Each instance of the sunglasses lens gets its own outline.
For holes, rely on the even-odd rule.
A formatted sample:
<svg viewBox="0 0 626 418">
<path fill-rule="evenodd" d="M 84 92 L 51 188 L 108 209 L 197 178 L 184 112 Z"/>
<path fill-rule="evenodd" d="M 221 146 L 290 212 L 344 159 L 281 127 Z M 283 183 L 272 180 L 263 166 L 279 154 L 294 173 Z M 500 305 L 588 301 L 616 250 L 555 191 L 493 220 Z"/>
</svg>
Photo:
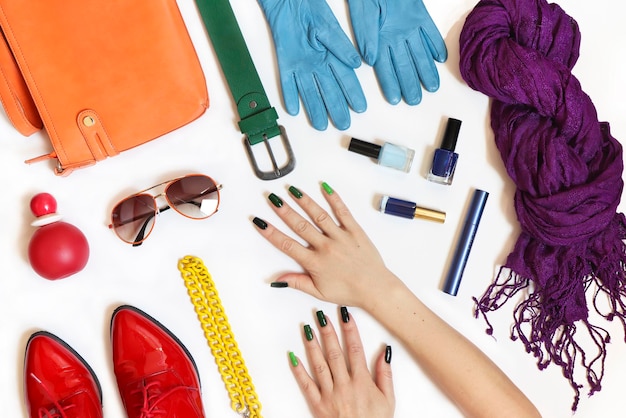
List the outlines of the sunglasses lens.
<svg viewBox="0 0 626 418">
<path fill-rule="evenodd" d="M 144 240 L 148 236 L 152 229 L 154 224 L 157 211 L 153 197 L 149 195 L 136 195 L 122 201 L 112 210 L 112 221 L 113 229 L 120 238 L 126 242 L 131 243 L 138 243 Z"/>
<path fill-rule="evenodd" d="M 203 175 L 190 175 L 174 181 L 167 187 L 165 193 L 171 207 L 185 216 L 195 219 L 203 219 L 208 217 L 215 213 L 219 205 L 219 194 L 218 187 L 212 179 Z"/>
</svg>

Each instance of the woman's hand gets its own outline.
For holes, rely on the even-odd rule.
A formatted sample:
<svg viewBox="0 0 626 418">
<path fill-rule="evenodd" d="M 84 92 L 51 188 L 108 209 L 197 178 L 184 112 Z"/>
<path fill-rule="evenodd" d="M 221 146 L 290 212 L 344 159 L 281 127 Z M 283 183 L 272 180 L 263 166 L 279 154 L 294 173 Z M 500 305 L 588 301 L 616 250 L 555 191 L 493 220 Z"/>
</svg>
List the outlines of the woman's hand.
<svg viewBox="0 0 626 418">
<path fill-rule="evenodd" d="M 315 418 L 393 418 L 395 403 L 390 363 L 391 359 L 391 349 L 388 345 L 376 360 L 374 379 L 367 368 L 365 355 L 357 326 L 346 308 L 342 308 L 342 321 L 341 327 L 346 347 L 342 352 L 338 337 L 331 323 L 321 310 L 317 312 L 318 326 L 321 342 L 316 337 L 308 324 L 304 328 L 305 346 L 312 377 L 294 354 L 290 352 L 290 359 L 294 375 Z"/>
<path fill-rule="evenodd" d="M 386 267 L 378 251 L 355 220 L 338 194 L 323 182 L 324 195 L 336 218 L 338 223 L 310 197 L 292 186 L 288 189 L 297 203 L 311 220 L 307 220 L 280 198 L 272 193 L 269 197 L 278 216 L 300 237 L 307 242 L 308 246 L 303 245 L 263 220 L 255 217 L 253 221 L 263 236 L 277 248 L 292 258 L 304 268 L 304 273 L 285 273 L 276 281 L 303 291 L 315 297 L 341 305 L 356 306 L 368 309 L 364 305 L 376 299 L 381 290 L 388 289 L 390 281 L 398 280 Z"/>
<path fill-rule="evenodd" d="M 427 307 L 392 273 L 386 268 L 380 255 L 337 194 L 324 182 L 325 197 L 338 222 L 306 195 L 291 186 L 290 192 L 311 221 L 306 220 L 274 194 L 269 196 L 277 214 L 308 246 L 303 245 L 259 218 L 253 220 L 262 235 L 276 247 L 295 260 L 305 269 L 305 273 L 286 273 L 277 280 L 326 301 L 363 308 L 404 344 L 423 370 L 456 405 L 466 417 L 496 416 L 539 417 L 537 409 L 497 366 L 485 354 Z M 348 356 L 349 368 L 345 372 L 345 360 L 331 328 L 320 327 L 323 349 L 315 342 L 307 342 L 307 349 L 316 383 L 300 365 L 294 366 L 296 377 L 317 418 L 336 417 L 382 417 L 391 416 L 393 409 L 391 393 L 379 379 L 386 373 L 378 360 L 376 386 L 365 378 L 366 367 L 353 359 L 364 355 L 351 353 L 362 351 L 359 338 L 350 337 L 352 342 L 359 340 L 358 345 L 347 345 L 345 352 Z M 387 401 L 387 407 L 376 392 L 378 388 Z M 343 325 L 344 332 L 350 332 L 349 325 Z"/>
</svg>

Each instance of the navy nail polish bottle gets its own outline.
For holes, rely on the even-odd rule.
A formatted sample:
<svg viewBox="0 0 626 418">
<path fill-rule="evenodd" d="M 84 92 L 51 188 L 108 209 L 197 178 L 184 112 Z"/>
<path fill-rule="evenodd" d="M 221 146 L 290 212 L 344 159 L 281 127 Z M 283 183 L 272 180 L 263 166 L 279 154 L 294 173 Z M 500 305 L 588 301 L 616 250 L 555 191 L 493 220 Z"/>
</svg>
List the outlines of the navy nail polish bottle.
<svg viewBox="0 0 626 418">
<path fill-rule="evenodd" d="M 426 180 L 440 184 L 446 185 L 450 185 L 452 182 L 458 158 L 458 154 L 454 152 L 462 121 L 449 117 L 443 139 L 440 148 L 436 149 L 434 155 L 432 164 Z"/>
</svg>

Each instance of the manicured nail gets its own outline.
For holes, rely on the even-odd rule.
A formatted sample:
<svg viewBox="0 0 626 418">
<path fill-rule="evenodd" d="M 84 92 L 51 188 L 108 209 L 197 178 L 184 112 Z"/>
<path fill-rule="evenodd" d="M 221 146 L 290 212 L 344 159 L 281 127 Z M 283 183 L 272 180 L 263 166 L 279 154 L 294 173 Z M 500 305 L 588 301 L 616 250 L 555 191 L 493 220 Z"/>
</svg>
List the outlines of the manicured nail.
<svg viewBox="0 0 626 418">
<path fill-rule="evenodd" d="M 290 186 L 288 190 L 295 198 L 299 199 L 302 197 L 302 193 L 294 186 Z"/>
<path fill-rule="evenodd" d="M 278 208 L 282 207 L 283 203 L 283 202 L 278 196 L 273 193 L 271 193 L 268 197 L 268 198 L 274 206 Z"/>
<path fill-rule="evenodd" d="M 322 310 L 316 312 L 316 317 L 317 315 L 318 322 L 321 327 L 325 327 L 327 324 L 327 320 Z"/>
<path fill-rule="evenodd" d="M 390 364 L 392 357 L 392 350 L 391 346 L 387 345 L 386 347 L 385 354 L 385 362 L 388 364 Z"/>
<path fill-rule="evenodd" d="M 311 341 L 313 338 L 313 333 L 311 328 L 310 325 L 306 324 L 308 325 L 304 325 L 303 330 L 304 328 L 304 333 L 307 340 L 307 341 Z"/>
<path fill-rule="evenodd" d="M 334 190 L 325 182 L 323 182 L 322 185 L 323 188 L 328 195 L 332 195 L 334 192 Z"/>
<path fill-rule="evenodd" d="M 261 218 L 255 217 L 253 220 L 253 222 L 259 229 L 264 230 L 268 227 L 267 223 L 263 220 Z"/>
<path fill-rule="evenodd" d="M 348 323 L 350 319 L 347 307 L 343 306 L 340 309 L 342 321 L 345 323 Z"/>
<path fill-rule="evenodd" d="M 298 366 L 298 360 L 296 356 L 293 352 L 290 351 L 289 354 L 289 358 L 292 365 L 294 367 Z"/>
<path fill-rule="evenodd" d="M 288 287 L 288 283 L 286 282 L 280 282 L 276 281 L 278 282 L 272 282 L 270 285 L 271 287 L 276 288 L 284 288 Z"/>
</svg>

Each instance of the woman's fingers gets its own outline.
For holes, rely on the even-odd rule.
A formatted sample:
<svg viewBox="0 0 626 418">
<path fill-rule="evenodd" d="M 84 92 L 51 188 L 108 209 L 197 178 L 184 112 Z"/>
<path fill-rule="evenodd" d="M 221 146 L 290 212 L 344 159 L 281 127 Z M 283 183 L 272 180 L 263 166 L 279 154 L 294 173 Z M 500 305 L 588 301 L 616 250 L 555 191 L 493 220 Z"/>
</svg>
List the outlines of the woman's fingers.
<svg viewBox="0 0 626 418">
<path fill-rule="evenodd" d="M 310 404 L 315 404 L 319 402 L 321 398 L 321 394 L 316 382 L 310 377 L 304 366 L 300 361 L 300 360 L 293 352 L 289 352 L 289 360 L 292 366 L 292 371 L 298 385 L 303 393 L 306 400 Z"/>
<path fill-rule="evenodd" d="M 325 296 L 319 291 L 310 275 L 305 273 L 290 272 L 283 274 L 276 279 L 277 280 L 270 285 L 273 287 L 287 287 L 302 291 L 310 295 L 319 299 L 324 300 Z"/>
<path fill-rule="evenodd" d="M 364 372 L 369 374 L 363 347 L 359 332 L 355 322 L 346 307 L 341 307 L 342 328 L 345 344 L 345 351 L 346 351 L 351 372 L 353 376 Z"/>
<path fill-rule="evenodd" d="M 368 370 L 356 323 L 352 319 L 346 308 L 341 307 L 341 329 L 344 336 L 344 349 L 340 346 L 339 338 L 331 323 L 321 310 L 316 313 L 319 332 L 319 341 L 309 325 L 304 325 L 305 347 L 310 367 L 308 373 L 293 353 L 289 354 L 294 375 L 313 413 L 316 418 L 335 418 L 340 416 L 361 417 L 369 416 L 384 417 L 392 417 L 395 404 L 390 364 L 391 354 L 390 348 L 380 355 L 376 363 L 376 376 L 374 380 Z M 346 357 L 350 365 L 346 365 Z"/>
<path fill-rule="evenodd" d="M 297 203 L 320 230 L 326 235 L 331 238 L 335 238 L 341 231 L 341 227 L 336 223 L 329 213 L 317 204 L 311 197 L 292 186 L 289 189 L 291 194 L 295 199 Z M 312 246 L 316 244 L 311 241 Z M 299 231 L 293 230 L 297 233 Z"/>
<path fill-rule="evenodd" d="M 321 241 L 326 239 L 323 228 L 321 233 L 313 224 L 302 216 L 289 205 L 281 198 L 272 192 L 268 197 L 268 199 L 272 204 L 276 213 L 287 225 L 294 232 L 308 243 L 314 247 L 320 245 Z M 301 199 L 307 200 L 312 202 L 312 200 L 306 197 L 302 196 Z M 329 225 L 324 225 L 325 229 L 329 229 Z M 334 223 L 329 216 L 326 217 L 334 224 Z"/>
<path fill-rule="evenodd" d="M 345 229 L 349 231 L 361 231 L 361 227 L 360 227 L 343 201 L 337 192 L 332 189 L 327 183 L 322 183 L 322 186 L 325 192 L 324 195 L 340 225 Z"/>
<path fill-rule="evenodd" d="M 391 346 L 387 345 L 384 350 L 379 356 L 376 363 L 375 376 L 375 382 L 380 391 L 381 391 L 390 404 L 395 406 L 395 398 L 391 365 L 392 351 Z"/>
<path fill-rule="evenodd" d="M 310 325 L 304 325 L 304 334 L 307 340 L 305 347 L 309 363 L 312 376 L 317 383 L 318 388 L 322 394 L 331 392 L 334 386 L 333 381 L 333 374 L 324 354 L 323 350 Z"/>
<path fill-rule="evenodd" d="M 311 251 L 295 240 L 282 232 L 271 224 L 260 218 L 254 217 L 252 221 L 263 236 L 275 247 L 287 255 L 306 268 L 306 261 L 312 256 Z"/>
<path fill-rule="evenodd" d="M 306 349 L 312 372 L 314 378 L 317 382 L 320 389 L 321 393 L 331 393 L 336 386 L 340 386 L 346 384 L 350 379 L 349 373 L 344 355 L 344 351 L 341 346 L 336 332 L 331 322 L 326 316 L 322 310 L 315 312 L 317 317 L 320 340 L 317 339 L 310 325 L 305 325 L 303 329 L 306 342 Z M 351 335 L 348 349 L 353 349 L 356 347 L 360 354 L 358 355 L 359 367 L 364 366 L 367 371 L 362 346 L 359 341 L 354 341 L 354 337 L 359 338 L 357 333 Z M 305 378 L 301 376 L 303 384 L 307 382 Z M 349 326 L 353 330 L 356 326 Z"/>
<path fill-rule="evenodd" d="M 343 385 L 350 379 L 343 351 L 333 325 L 321 310 L 316 313 L 318 319 L 319 331 L 323 346 L 324 356 L 332 375 L 333 380 L 335 385 Z"/>
</svg>

